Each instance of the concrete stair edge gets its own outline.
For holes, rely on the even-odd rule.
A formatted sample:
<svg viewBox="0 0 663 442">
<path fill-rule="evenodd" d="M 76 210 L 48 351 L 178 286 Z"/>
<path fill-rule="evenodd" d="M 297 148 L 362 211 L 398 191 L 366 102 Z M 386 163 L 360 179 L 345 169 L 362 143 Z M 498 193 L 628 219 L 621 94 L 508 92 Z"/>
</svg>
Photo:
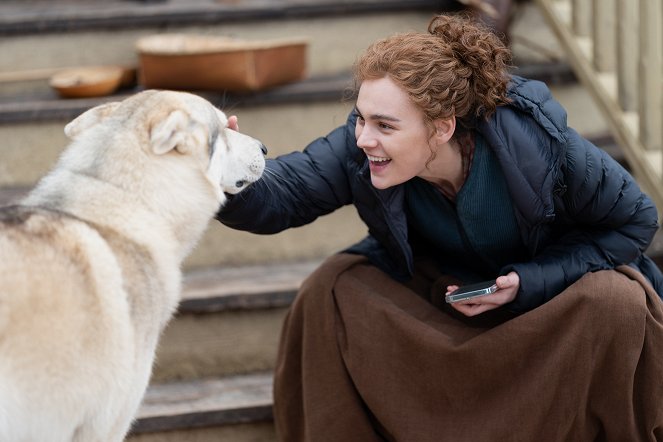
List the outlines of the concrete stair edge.
<svg viewBox="0 0 663 442">
<path fill-rule="evenodd" d="M 187 91 L 202 96 L 220 108 L 232 108 L 261 105 L 301 103 L 316 101 L 341 101 L 346 95 L 350 98 L 351 77 L 348 71 L 340 74 L 312 76 L 301 81 L 291 83 L 260 92 L 241 94 L 235 94 L 223 91 L 218 92 L 208 91 Z M 111 101 L 119 101 L 143 90 L 141 86 L 130 89 L 123 89 L 114 94 L 100 97 L 65 99 L 60 98 L 54 93 L 49 95 L 21 97 L 0 100 L 0 124 L 7 124 L 28 122 L 59 121 L 68 121 L 90 108 Z"/>
<path fill-rule="evenodd" d="M 182 299 L 179 308 L 179 313 L 208 313 L 241 309 L 269 308 L 288 307 L 293 300 L 299 287 L 303 281 L 322 262 L 319 260 L 243 265 L 239 267 L 205 268 L 188 270 L 184 275 Z"/>
<path fill-rule="evenodd" d="M 217 378 L 198 379 L 190 381 L 175 381 L 149 386 L 131 431 L 130 435 L 152 432 L 170 431 L 203 427 L 268 421 L 272 421 L 272 374 L 267 371 L 247 374 L 228 376 Z"/>
</svg>

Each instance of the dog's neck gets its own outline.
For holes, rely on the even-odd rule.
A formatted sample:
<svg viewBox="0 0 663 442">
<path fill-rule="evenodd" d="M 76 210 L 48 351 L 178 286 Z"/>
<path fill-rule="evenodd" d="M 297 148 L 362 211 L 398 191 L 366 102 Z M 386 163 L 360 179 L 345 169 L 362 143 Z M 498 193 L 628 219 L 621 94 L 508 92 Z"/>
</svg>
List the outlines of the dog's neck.
<svg viewBox="0 0 663 442">
<path fill-rule="evenodd" d="M 168 256 L 177 257 L 177 261 L 168 266 L 179 266 L 204 230 L 206 225 L 195 228 L 182 229 L 177 226 L 172 226 L 164 220 L 162 215 L 154 212 L 139 198 L 131 192 L 85 173 L 60 169 L 54 174 L 47 175 L 38 185 L 38 189 L 30 193 L 21 203 L 25 205 L 37 206 L 70 214 L 75 217 L 93 224 L 111 228 L 138 244 L 142 244 L 154 251 L 157 256 Z M 177 250 L 163 250 L 171 244 L 177 244 Z M 193 237 L 184 236 L 182 231 L 193 231 Z M 120 207 L 116 202 L 122 202 Z"/>
</svg>

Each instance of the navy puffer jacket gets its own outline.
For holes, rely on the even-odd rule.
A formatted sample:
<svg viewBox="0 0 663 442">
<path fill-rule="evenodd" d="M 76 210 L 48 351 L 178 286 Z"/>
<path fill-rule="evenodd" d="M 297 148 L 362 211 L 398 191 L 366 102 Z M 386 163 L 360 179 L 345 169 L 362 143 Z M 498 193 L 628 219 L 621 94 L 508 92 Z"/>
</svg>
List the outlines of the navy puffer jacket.
<svg viewBox="0 0 663 442">
<path fill-rule="evenodd" d="M 517 298 L 509 307 L 515 311 L 528 311 L 551 299 L 588 272 L 611 268 L 627 263 L 646 275 L 660 295 L 663 288 L 663 275 L 652 261 L 643 254 L 658 228 L 656 208 L 650 198 L 642 192 L 630 174 L 608 155 L 567 127 L 566 113 L 543 83 L 514 76 L 509 87 L 510 105 L 500 107 L 489 119 L 480 121 L 477 128 L 498 158 L 507 183 L 524 244 L 532 257 L 528 262 L 515 263 L 501 270 L 502 275 L 514 270 L 519 274 L 521 283 Z M 216 217 L 227 226 L 266 235 L 306 224 L 345 205 L 354 204 L 369 233 L 368 237 L 347 251 L 366 255 L 373 263 L 397 279 L 407 279 L 413 272 L 413 250 L 408 235 L 403 185 L 379 191 L 372 186 L 366 157 L 357 147 L 354 134 L 355 116 L 351 115 L 345 125 L 314 141 L 302 152 L 295 152 L 268 160 L 267 167 L 272 170 L 238 197 L 232 198 Z"/>
</svg>

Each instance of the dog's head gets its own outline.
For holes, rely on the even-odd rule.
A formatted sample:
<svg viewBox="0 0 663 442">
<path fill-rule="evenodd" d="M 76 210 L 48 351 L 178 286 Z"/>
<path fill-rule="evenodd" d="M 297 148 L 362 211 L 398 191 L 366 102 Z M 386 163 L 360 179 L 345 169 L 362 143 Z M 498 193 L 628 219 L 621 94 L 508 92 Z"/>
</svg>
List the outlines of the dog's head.
<svg viewBox="0 0 663 442">
<path fill-rule="evenodd" d="M 147 156 L 159 158 L 154 164 L 164 169 L 160 175 L 167 179 L 181 179 L 181 171 L 174 175 L 168 172 L 168 168 L 181 168 L 182 164 L 197 165 L 215 192 L 219 205 L 225 201 L 225 194 L 236 194 L 261 177 L 265 165 L 264 156 L 266 150 L 259 141 L 228 128 L 228 120 L 225 114 L 202 97 L 184 92 L 150 90 L 135 95 L 123 101 L 104 104 L 91 109 L 79 116 L 65 127 L 65 134 L 74 141 L 96 128 L 110 127 L 117 131 L 124 131 L 123 135 L 113 134 L 116 144 L 122 144 L 124 138 L 128 138 L 126 144 L 135 144 L 129 137 L 135 137 Z M 111 120 L 117 120 L 119 124 L 105 124 Z M 133 161 L 141 161 L 136 156 Z"/>
</svg>

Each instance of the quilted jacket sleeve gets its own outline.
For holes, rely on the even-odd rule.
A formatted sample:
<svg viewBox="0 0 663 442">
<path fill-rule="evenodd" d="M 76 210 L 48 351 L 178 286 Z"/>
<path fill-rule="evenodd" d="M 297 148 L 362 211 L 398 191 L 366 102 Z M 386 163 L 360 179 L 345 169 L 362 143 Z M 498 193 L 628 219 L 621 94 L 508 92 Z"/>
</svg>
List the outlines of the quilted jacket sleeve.
<svg viewBox="0 0 663 442">
<path fill-rule="evenodd" d="M 302 151 L 297 151 L 272 159 L 268 159 L 263 177 L 240 194 L 231 197 L 217 215 L 217 219 L 226 225 L 236 229 L 262 234 L 276 233 L 291 227 L 295 227 L 307 224 L 324 215 L 352 202 L 352 197 L 348 177 L 348 165 L 351 149 L 357 149 L 354 145 L 354 135 L 347 126 L 342 126 L 331 132 L 328 136 L 315 140 Z"/>
<path fill-rule="evenodd" d="M 529 262 L 516 264 L 503 271 L 515 270 L 521 278 L 521 287 L 517 299 L 509 306 L 516 311 L 530 310 L 554 297 L 586 273 L 604 269 L 611 269 L 618 265 L 632 263 L 641 256 L 651 241 L 658 227 L 657 210 L 651 199 L 643 193 L 631 175 L 608 155 L 577 134 L 574 130 L 569 129 L 564 162 L 561 168 L 562 180 L 565 186 L 563 194 L 556 199 L 556 219 L 554 227 L 560 233 Z"/>
</svg>

